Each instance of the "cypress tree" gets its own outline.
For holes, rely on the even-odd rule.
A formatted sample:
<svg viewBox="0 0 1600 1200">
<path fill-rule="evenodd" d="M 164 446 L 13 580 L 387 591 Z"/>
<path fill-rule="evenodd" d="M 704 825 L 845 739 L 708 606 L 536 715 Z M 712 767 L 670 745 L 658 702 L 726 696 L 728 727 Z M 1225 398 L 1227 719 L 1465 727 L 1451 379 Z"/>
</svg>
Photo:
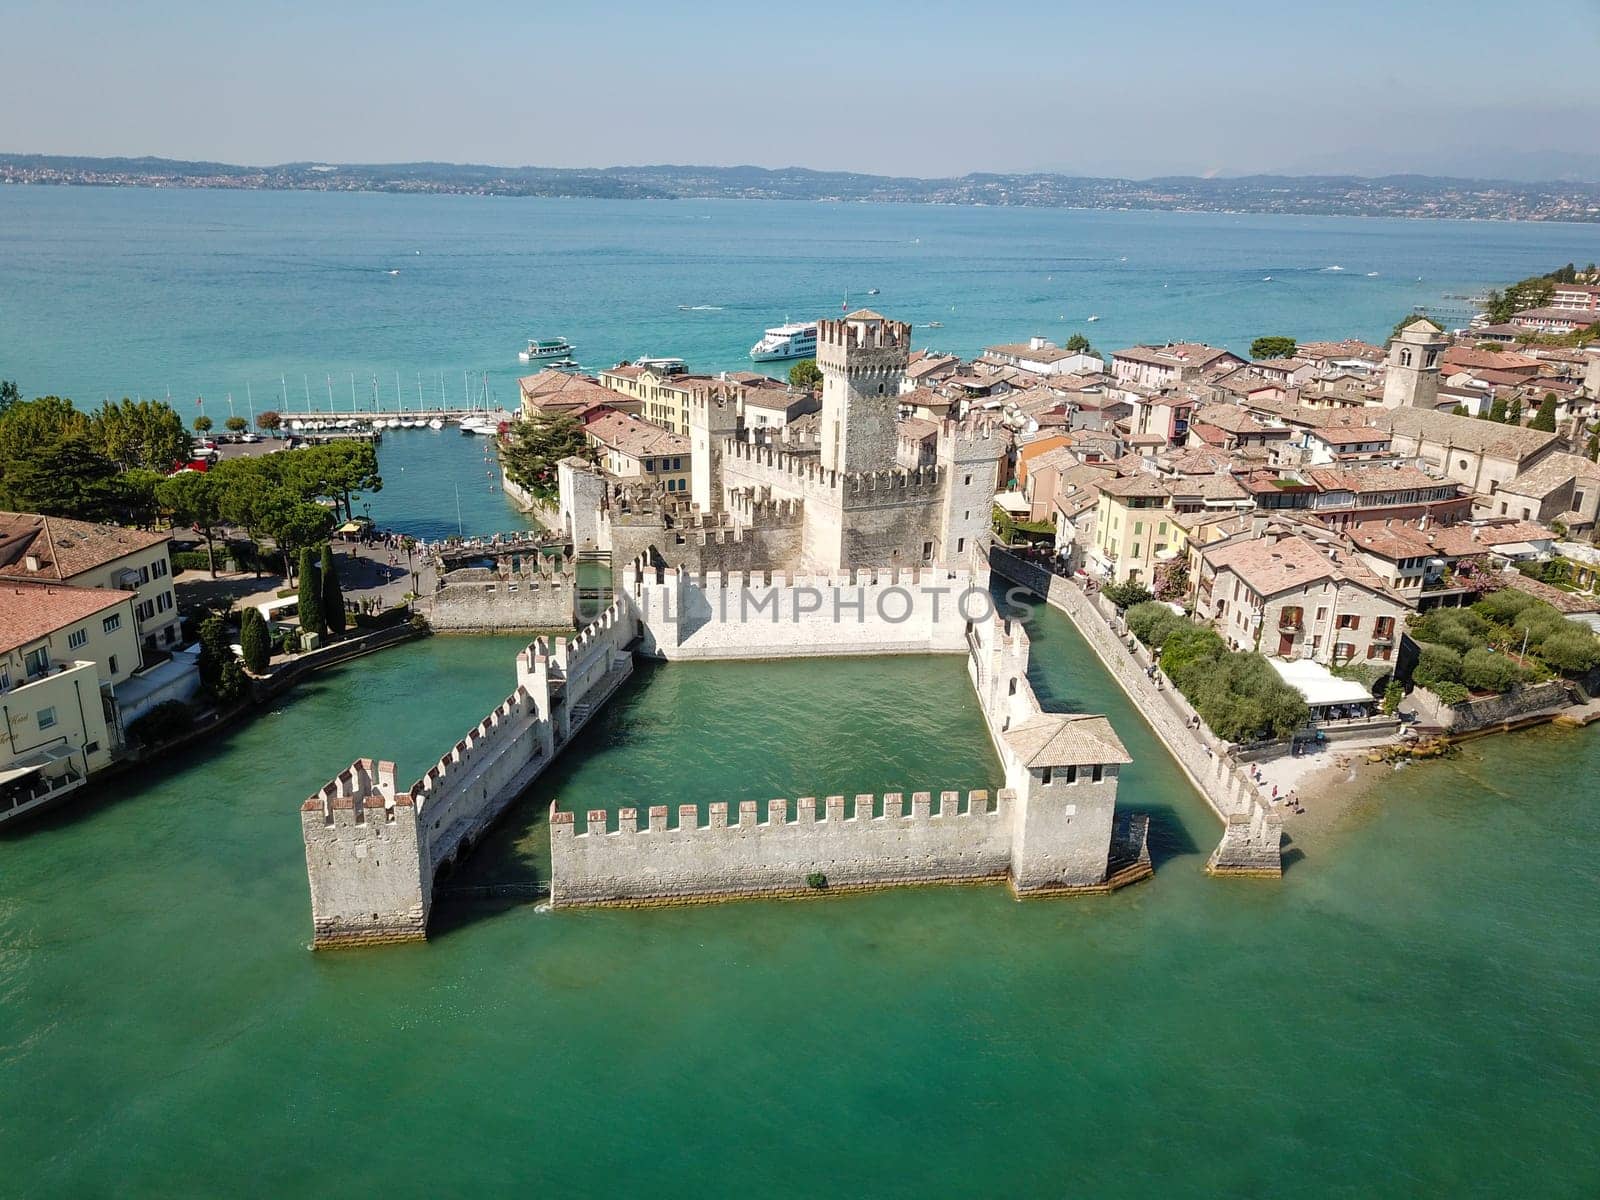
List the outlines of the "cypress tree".
<svg viewBox="0 0 1600 1200">
<path fill-rule="evenodd" d="M 335 635 L 341 635 L 345 632 L 346 620 L 344 600 L 333 553 L 330 546 L 325 544 L 321 552 L 321 586 L 322 616 L 330 632 Z"/>
<path fill-rule="evenodd" d="M 323 634 L 325 626 L 321 603 L 321 590 L 320 571 L 309 547 L 301 549 L 299 563 L 298 607 L 300 623 L 303 633 L 316 633 L 319 637 Z"/>
<path fill-rule="evenodd" d="M 1552 393 L 1547 393 L 1541 402 L 1536 413 L 1528 428 L 1546 432 L 1556 432 L 1556 396 Z"/>
<path fill-rule="evenodd" d="M 270 658 L 270 634 L 265 620 L 257 608 L 251 607 L 244 610 L 241 621 L 240 645 L 246 667 L 254 674 L 262 674 L 268 669 Z"/>
<path fill-rule="evenodd" d="M 1494 397 L 1489 412 L 1488 420 L 1498 423 L 1505 423 L 1507 418 L 1506 400 L 1502 397 Z"/>
<path fill-rule="evenodd" d="M 1512 399 L 1504 421 L 1509 424 L 1520 425 L 1522 421 L 1523 407 L 1521 399 L 1517 397 Z"/>
</svg>

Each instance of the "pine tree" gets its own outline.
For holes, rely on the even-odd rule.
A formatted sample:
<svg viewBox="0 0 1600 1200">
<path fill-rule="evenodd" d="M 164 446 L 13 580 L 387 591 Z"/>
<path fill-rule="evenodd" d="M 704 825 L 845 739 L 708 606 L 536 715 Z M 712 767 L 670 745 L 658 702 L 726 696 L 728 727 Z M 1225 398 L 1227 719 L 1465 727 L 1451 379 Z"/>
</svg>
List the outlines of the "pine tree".
<svg viewBox="0 0 1600 1200">
<path fill-rule="evenodd" d="M 324 545 L 321 552 L 321 589 L 322 615 L 329 631 L 335 635 L 343 635 L 346 628 L 346 619 L 344 599 L 333 553 L 330 546 Z"/>
<path fill-rule="evenodd" d="M 299 570 L 298 608 L 301 629 L 305 634 L 315 633 L 320 636 L 324 633 L 325 625 L 322 611 L 320 571 L 309 547 L 300 551 Z"/>
<path fill-rule="evenodd" d="M 241 621 L 240 646 L 246 667 L 254 674 L 263 674 L 269 667 L 271 648 L 269 631 L 265 620 L 257 608 L 249 607 L 244 610 Z"/>
<path fill-rule="evenodd" d="M 1552 393 L 1547 393 L 1541 402 L 1536 414 L 1530 423 L 1529 429 L 1546 432 L 1556 432 L 1556 396 Z"/>
</svg>

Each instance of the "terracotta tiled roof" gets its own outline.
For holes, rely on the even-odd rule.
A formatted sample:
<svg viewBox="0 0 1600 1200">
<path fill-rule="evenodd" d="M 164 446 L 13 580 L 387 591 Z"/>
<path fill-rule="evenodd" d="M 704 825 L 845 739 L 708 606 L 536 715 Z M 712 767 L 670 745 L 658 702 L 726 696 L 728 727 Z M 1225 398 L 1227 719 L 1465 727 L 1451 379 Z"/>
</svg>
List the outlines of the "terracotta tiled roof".
<svg viewBox="0 0 1600 1200">
<path fill-rule="evenodd" d="M 1401 406 L 1380 415 L 1374 420 L 1387 426 L 1394 434 L 1520 462 L 1542 451 L 1557 439 L 1555 434 L 1447 413 Z"/>
<path fill-rule="evenodd" d="M 42 639 L 59 630 L 128 601 L 132 593 L 108 589 L 75 587 L 53 584 L 7 581 L 0 584 L 0 653 L 6 653 Z"/>
<path fill-rule="evenodd" d="M 586 432 L 608 448 L 633 457 L 668 455 L 687 455 L 691 452 L 689 439 L 627 414 L 609 413 L 586 425 Z"/>
<path fill-rule="evenodd" d="M 168 542 L 170 535 L 41 515 L 0 511 L 0 577 L 38 580 L 69 581 L 80 574 L 139 551 Z M 26 565 L 30 556 L 38 561 L 37 569 Z"/>
<path fill-rule="evenodd" d="M 1124 764 L 1132 761 L 1106 717 L 1079 714 L 1041 713 L 1001 735 L 1028 767 Z"/>
</svg>

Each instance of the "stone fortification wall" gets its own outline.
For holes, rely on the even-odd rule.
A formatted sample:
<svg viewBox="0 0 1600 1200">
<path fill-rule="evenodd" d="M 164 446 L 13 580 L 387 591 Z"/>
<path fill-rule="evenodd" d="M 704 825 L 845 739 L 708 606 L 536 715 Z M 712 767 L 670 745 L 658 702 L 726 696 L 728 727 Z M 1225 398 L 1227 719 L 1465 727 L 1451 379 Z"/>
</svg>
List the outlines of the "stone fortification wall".
<svg viewBox="0 0 1600 1200">
<path fill-rule="evenodd" d="M 1195 714 L 1175 688 L 1157 689 L 1123 639 L 1111 630 L 1107 616 L 1097 608 L 1077 584 L 1023 560 L 996 545 L 989 559 L 995 572 L 1029 590 L 1066 614 L 1205 800 L 1224 823 L 1224 835 L 1208 866 L 1219 874 L 1281 874 L 1282 816 L 1272 809 L 1238 765 L 1227 760 L 1225 743 L 1213 743 L 1208 731 L 1190 730 L 1187 723 Z"/>
<path fill-rule="evenodd" d="M 677 825 L 669 827 L 667 806 L 651 807 L 645 828 L 639 828 L 637 809 L 621 809 L 618 830 L 607 831 L 605 810 L 590 810 L 585 833 L 576 833 L 574 814 L 551 808 L 552 904 L 631 903 L 818 891 L 823 876 L 827 887 L 855 888 L 996 878 L 1006 875 L 1010 857 L 1010 795 L 1002 791 L 992 806 L 987 792 L 971 791 L 964 811 L 957 792 L 945 791 L 935 811 L 931 792 L 915 792 L 907 815 L 902 793 L 884 795 L 881 814 L 875 815 L 872 795 L 857 795 L 853 814 L 847 818 L 844 796 L 828 796 L 820 818 L 815 798 L 800 798 L 791 817 L 788 800 L 769 800 L 765 820 L 759 819 L 757 801 L 742 802 L 731 824 L 726 803 L 711 804 L 708 824 L 700 826 L 696 806 L 681 806 Z"/>
<path fill-rule="evenodd" d="M 1005 787 L 1018 798 L 1013 817 L 1012 877 L 1018 892 L 1051 887 L 1087 887 L 1102 883 L 1108 873 L 1121 763 L 1108 762 L 1071 774 L 1057 769 L 1047 781 L 1042 770 L 1026 762 L 1006 735 L 1037 720 L 1049 720 L 1027 677 L 1032 644 L 1020 622 L 996 617 L 973 623 L 965 636 L 969 647 L 968 670 L 993 746 L 1005 772 Z"/>
<path fill-rule="evenodd" d="M 314 943 L 319 946 L 375 944 L 423 938 L 431 902 L 431 874 L 424 865 L 425 852 L 416 813 L 409 797 L 396 792 L 394 763 L 359 758 L 301 806 L 301 825 L 312 899 Z"/>
<path fill-rule="evenodd" d="M 618 601 L 574 638 L 538 639 L 517 657 L 517 689 L 462 738 L 406 792 L 396 792 L 393 763 L 358 760 L 302 805 L 301 820 L 312 905 L 314 946 L 321 947 L 423 938 L 437 871 L 473 849 L 484 832 L 537 777 L 632 672 L 631 649 L 639 630 L 630 606 Z"/>
<path fill-rule="evenodd" d="M 622 596 L 632 605 L 641 628 L 643 653 L 670 660 L 771 658 L 809 656 L 964 652 L 964 609 L 982 617 L 990 611 L 986 582 L 968 572 L 928 568 L 853 572 L 821 576 L 730 573 L 659 570 L 639 561 L 624 567 Z"/>
<path fill-rule="evenodd" d="M 463 568 L 445 574 L 436 593 L 417 599 L 412 607 L 426 618 L 433 630 L 445 632 L 489 632 L 523 629 L 553 629 L 574 625 L 577 587 L 571 566 L 542 557 L 526 560 L 519 571 L 506 562 L 495 568 Z"/>
</svg>

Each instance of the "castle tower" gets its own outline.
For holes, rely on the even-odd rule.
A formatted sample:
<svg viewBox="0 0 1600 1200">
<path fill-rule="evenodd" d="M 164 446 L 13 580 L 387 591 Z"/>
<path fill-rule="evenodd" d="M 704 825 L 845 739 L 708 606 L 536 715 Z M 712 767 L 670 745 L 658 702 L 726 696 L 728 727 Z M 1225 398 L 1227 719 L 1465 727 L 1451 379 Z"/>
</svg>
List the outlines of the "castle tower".
<svg viewBox="0 0 1600 1200">
<path fill-rule="evenodd" d="M 698 388 L 691 394 L 688 404 L 688 423 L 691 461 L 690 500 L 703 512 L 719 511 L 722 506 L 722 440 L 738 434 L 739 420 L 735 396 L 721 388 Z"/>
<path fill-rule="evenodd" d="M 1389 343 L 1383 403 L 1387 408 L 1412 407 L 1433 410 L 1436 406 L 1441 358 L 1448 344 L 1441 328 L 1429 320 L 1420 317 L 1407 324 Z"/>
<path fill-rule="evenodd" d="M 897 444 L 895 424 L 899 395 L 910 352 L 910 326 L 868 310 L 859 310 L 840 319 L 819 321 L 816 362 L 823 375 L 821 426 L 821 463 L 824 468 L 844 472 L 860 472 L 893 467 Z"/>
<path fill-rule="evenodd" d="M 987 562 L 987 547 L 991 538 L 993 497 L 998 488 L 1000 461 L 1005 452 L 1005 440 L 1000 430 L 986 421 L 944 422 L 937 439 L 936 462 L 944 474 L 939 551 L 942 563 L 955 567 L 967 566 L 976 552 Z"/>
</svg>

